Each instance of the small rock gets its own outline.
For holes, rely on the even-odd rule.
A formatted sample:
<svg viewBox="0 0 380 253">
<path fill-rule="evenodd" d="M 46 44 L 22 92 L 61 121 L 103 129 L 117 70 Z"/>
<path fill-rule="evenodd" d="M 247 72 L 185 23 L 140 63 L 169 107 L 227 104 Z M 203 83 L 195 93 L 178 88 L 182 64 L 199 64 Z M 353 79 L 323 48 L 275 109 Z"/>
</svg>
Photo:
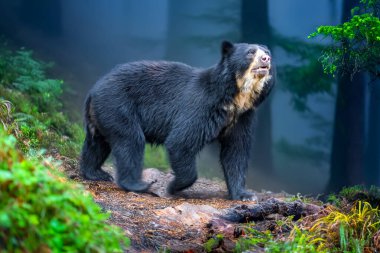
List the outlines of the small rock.
<svg viewBox="0 0 380 253">
<path fill-rule="evenodd" d="M 209 221 L 214 214 L 220 214 L 220 211 L 210 206 L 206 205 L 194 205 L 186 202 L 174 207 L 169 207 L 159 210 L 154 211 L 155 214 L 160 217 L 159 222 L 164 226 L 169 224 L 173 225 L 173 222 L 188 226 L 201 226 Z"/>
</svg>

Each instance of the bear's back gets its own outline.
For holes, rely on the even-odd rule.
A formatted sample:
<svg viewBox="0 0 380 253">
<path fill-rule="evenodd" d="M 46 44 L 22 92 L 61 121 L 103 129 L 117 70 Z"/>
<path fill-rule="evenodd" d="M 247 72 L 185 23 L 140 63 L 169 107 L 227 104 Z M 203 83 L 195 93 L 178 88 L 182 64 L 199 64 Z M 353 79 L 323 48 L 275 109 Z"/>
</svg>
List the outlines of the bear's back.
<svg viewBox="0 0 380 253">
<path fill-rule="evenodd" d="M 200 70 L 182 63 L 162 61 L 140 61 L 123 64 L 116 66 L 113 70 L 97 82 L 90 93 L 92 98 L 93 108 L 99 118 L 99 122 L 107 122 L 112 115 L 123 115 L 127 118 L 132 118 L 138 122 L 143 130 L 148 142 L 162 143 L 170 131 L 173 121 L 182 113 L 183 103 L 190 103 L 189 91 L 194 91 Z"/>
</svg>

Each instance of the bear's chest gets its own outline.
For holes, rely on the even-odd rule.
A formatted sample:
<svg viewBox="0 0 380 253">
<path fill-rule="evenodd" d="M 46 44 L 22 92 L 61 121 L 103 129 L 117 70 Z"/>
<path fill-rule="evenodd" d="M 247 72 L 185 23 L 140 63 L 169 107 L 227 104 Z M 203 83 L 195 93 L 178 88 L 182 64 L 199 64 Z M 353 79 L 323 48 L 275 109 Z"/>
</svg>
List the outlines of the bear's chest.
<svg viewBox="0 0 380 253">
<path fill-rule="evenodd" d="M 257 99 L 261 92 L 264 86 L 265 82 L 263 79 L 254 78 L 254 77 L 250 75 L 246 75 L 241 78 L 237 78 L 237 82 L 236 83 L 238 90 L 238 91 L 235 95 L 233 101 L 233 106 L 234 106 L 237 113 L 242 113 L 248 110 L 253 108 L 254 101 Z"/>
<path fill-rule="evenodd" d="M 251 109 L 254 109 L 254 102 L 259 96 L 262 91 L 266 81 L 245 76 L 245 77 L 241 78 L 237 78 L 237 92 L 234 96 L 232 102 L 224 106 L 224 109 L 227 113 L 227 117 L 225 127 L 225 132 L 233 126 L 238 120 L 240 116 L 245 112 Z"/>
</svg>

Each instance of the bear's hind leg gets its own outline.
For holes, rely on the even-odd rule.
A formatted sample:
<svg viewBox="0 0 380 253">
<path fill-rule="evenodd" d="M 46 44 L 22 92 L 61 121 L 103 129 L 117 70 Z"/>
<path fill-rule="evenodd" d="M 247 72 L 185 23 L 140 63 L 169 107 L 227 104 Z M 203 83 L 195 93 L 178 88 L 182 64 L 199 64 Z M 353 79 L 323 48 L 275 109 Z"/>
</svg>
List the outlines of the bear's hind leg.
<svg viewBox="0 0 380 253">
<path fill-rule="evenodd" d="M 80 169 L 82 176 L 86 179 L 91 180 L 112 181 L 113 179 L 111 175 L 100 168 L 109 155 L 111 150 L 109 144 L 105 141 L 104 137 L 97 133 L 93 135 L 87 131 L 84 143 L 82 150 L 80 162 Z"/>
<path fill-rule="evenodd" d="M 112 148 L 112 153 L 114 157 L 117 170 L 117 176 L 116 181 L 120 187 L 127 191 L 140 192 L 147 192 L 152 183 L 149 183 L 142 181 L 142 167 L 145 143 L 145 138 L 143 132 L 139 126 L 131 127 L 133 126 L 128 126 L 129 130 L 127 135 L 122 134 L 126 136 L 118 136 L 117 140 L 113 143 Z"/>
<path fill-rule="evenodd" d="M 190 153 L 180 149 L 170 148 L 168 148 L 169 157 L 172 169 L 175 175 L 175 179 L 169 184 L 168 189 L 168 194 L 174 194 L 189 187 L 194 184 L 197 179 L 197 173 L 195 163 L 195 155 L 190 154 Z"/>
</svg>

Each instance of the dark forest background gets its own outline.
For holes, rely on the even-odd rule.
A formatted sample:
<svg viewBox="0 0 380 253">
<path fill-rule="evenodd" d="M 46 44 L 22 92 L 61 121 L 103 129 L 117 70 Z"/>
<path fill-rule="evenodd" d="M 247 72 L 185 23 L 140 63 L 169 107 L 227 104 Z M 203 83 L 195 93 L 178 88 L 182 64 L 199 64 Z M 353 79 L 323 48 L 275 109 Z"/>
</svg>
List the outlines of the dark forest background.
<svg viewBox="0 0 380 253">
<path fill-rule="evenodd" d="M 56 64 L 49 72 L 66 81 L 64 98 L 65 110 L 80 122 L 82 105 L 86 93 L 97 79 L 116 65 L 123 62 L 146 59 L 162 59 L 179 61 L 199 67 L 206 67 L 219 61 L 220 44 L 221 40 L 266 44 L 271 48 L 278 72 L 277 85 L 269 100 L 259 109 L 254 146 L 247 183 L 253 189 L 282 190 L 307 193 L 328 191 L 355 184 L 380 185 L 380 133 L 380 88 L 366 73 L 360 72 L 354 76 L 346 75 L 327 76 L 318 61 L 324 45 L 330 44 L 330 40 L 320 38 L 308 39 L 308 35 L 321 25 L 336 25 L 349 19 L 352 8 L 358 4 L 358 0 L 324 0 L 314 1 L 292 0 L 214 0 L 210 1 L 144 0 L 137 1 L 117 0 L 110 1 L 92 0 L 41 0 L 37 1 L 23 0 L 0 0 L 0 34 L 16 48 L 25 47 L 32 50 L 41 58 Z M 218 161 L 218 145 L 212 144 L 199 156 L 198 163 L 202 175 L 210 177 L 221 176 Z"/>
</svg>

